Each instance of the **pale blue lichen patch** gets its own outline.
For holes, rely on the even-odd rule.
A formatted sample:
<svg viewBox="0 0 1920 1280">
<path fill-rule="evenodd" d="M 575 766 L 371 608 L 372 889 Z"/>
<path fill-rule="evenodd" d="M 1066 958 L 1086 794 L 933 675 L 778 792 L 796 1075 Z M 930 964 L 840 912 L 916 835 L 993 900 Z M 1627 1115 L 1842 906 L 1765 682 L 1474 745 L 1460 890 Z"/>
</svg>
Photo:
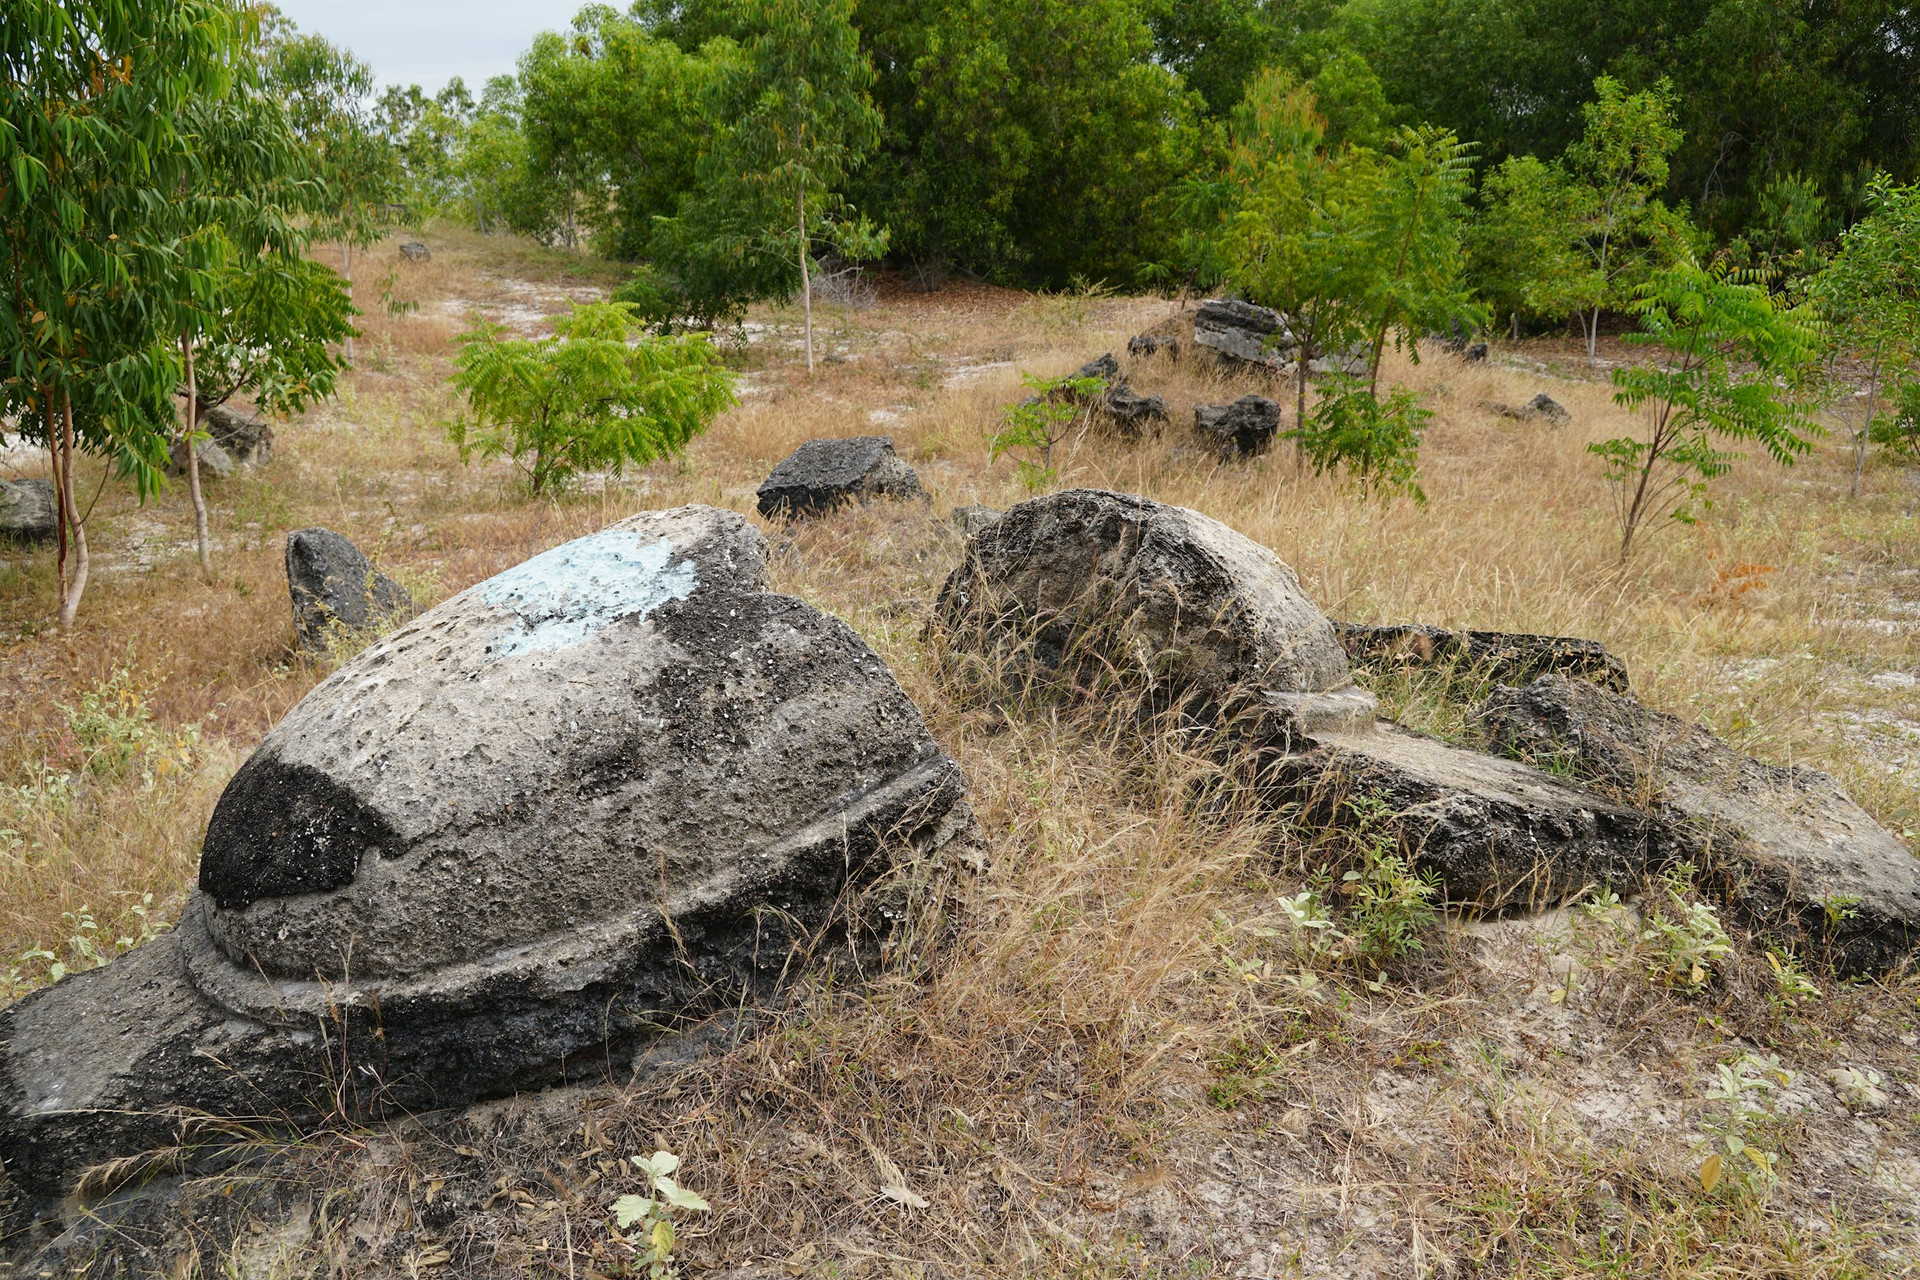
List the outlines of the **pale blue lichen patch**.
<svg viewBox="0 0 1920 1280">
<path fill-rule="evenodd" d="M 669 601 L 687 598 L 698 585 L 698 574 L 692 561 L 672 562 L 673 544 L 666 536 L 647 543 L 639 533 L 629 530 L 606 530 L 549 550 L 473 588 L 487 602 L 509 608 L 516 616 L 492 647 L 497 657 L 558 650 L 575 646 L 616 621 L 642 617 Z"/>
</svg>

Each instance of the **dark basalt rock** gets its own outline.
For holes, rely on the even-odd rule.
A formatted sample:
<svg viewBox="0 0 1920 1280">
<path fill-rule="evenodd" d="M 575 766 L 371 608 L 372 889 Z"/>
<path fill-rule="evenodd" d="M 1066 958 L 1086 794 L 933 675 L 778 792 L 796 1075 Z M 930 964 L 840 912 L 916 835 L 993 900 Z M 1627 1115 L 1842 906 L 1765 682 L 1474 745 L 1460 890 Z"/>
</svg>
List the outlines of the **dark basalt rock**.
<svg viewBox="0 0 1920 1280">
<path fill-rule="evenodd" d="M 1213 442 L 1223 458 L 1250 457 L 1266 452 L 1278 431 L 1281 420 L 1281 407 L 1275 400 L 1257 395 L 1246 395 L 1227 405 L 1200 405 L 1195 408 L 1196 429 Z"/>
<path fill-rule="evenodd" d="M 246 414 L 225 405 L 209 408 L 202 416 L 202 426 L 212 442 L 218 445 L 237 466 L 262 466 L 271 460 L 274 432 L 270 423 L 258 416 Z"/>
<path fill-rule="evenodd" d="M 0 540 L 30 543 L 52 540 L 58 536 L 58 512 L 56 494 L 52 483 L 46 479 L 29 478 L 16 480 L 0 480 Z"/>
<path fill-rule="evenodd" d="M 1103 417 L 1124 435 L 1137 436 L 1148 434 L 1168 421 L 1168 413 L 1165 400 L 1158 396 L 1141 396 L 1123 383 L 1110 386 L 1101 396 L 1097 402 Z"/>
<path fill-rule="evenodd" d="M 1295 343 L 1285 317 L 1279 312 L 1236 299 L 1210 299 L 1200 305 L 1194 317 L 1194 344 L 1210 351 L 1223 363 L 1237 369 L 1256 369 L 1270 373 L 1283 372 L 1290 358 Z"/>
<path fill-rule="evenodd" d="M 1490 680 L 1515 685 L 1552 673 L 1576 676 L 1622 694 L 1629 690 L 1629 677 L 1624 663 L 1596 640 L 1478 630 L 1453 630 L 1420 624 L 1372 625 L 1338 622 L 1334 624 L 1349 656 L 1355 663 L 1371 668 L 1447 666 L 1471 669 Z"/>
<path fill-rule="evenodd" d="M 925 496 L 915 471 L 896 456 L 890 437 L 863 436 L 850 438 L 808 440 L 781 462 L 757 490 L 758 508 L 763 516 L 803 517 L 826 513 L 850 501 L 881 497 L 905 498 Z"/>
<path fill-rule="evenodd" d="M 231 477 L 235 469 L 234 459 L 213 439 L 203 439 L 196 444 L 195 452 L 198 456 L 200 478 L 203 483 L 212 480 L 223 480 Z M 177 477 L 187 474 L 188 468 L 187 444 L 177 440 L 170 444 L 168 474 Z"/>
<path fill-rule="evenodd" d="M 399 247 L 399 253 L 410 262 L 425 262 L 431 260 L 431 252 L 428 246 L 417 240 L 402 243 Z"/>
<path fill-rule="evenodd" d="M 1523 420 L 1541 418 L 1558 425 L 1570 421 L 1571 415 L 1566 409 L 1546 393 L 1537 393 L 1526 405 L 1517 408 L 1500 402 L 1490 401 L 1481 402 L 1488 408 L 1504 417 Z"/>
<path fill-rule="evenodd" d="M 1163 353 L 1171 358 L 1177 357 L 1179 353 L 1179 341 L 1177 336 L 1172 334 L 1140 334 L 1129 339 L 1127 350 L 1130 357 L 1141 359 L 1152 357 Z"/>
<path fill-rule="evenodd" d="M 1836 968 L 1849 973 L 1882 973 L 1913 954 L 1920 941 L 1920 861 L 1851 799 L 1828 774 L 1810 768 L 1767 765 L 1728 746 L 1701 727 L 1583 681 L 1550 674 L 1520 688 L 1498 688 L 1485 705 L 1482 720 L 1492 741 L 1521 758 L 1566 769 L 1630 797 L 1644 797 L 1682 855 L 1704 871 L 1747 923 L 1790 941 L 1808 940 Z"/>
<path fill-rule="evenodd" d="M 1088 362 L 1069 376 L 1076 380 L 1094 378 L 1102 379 L 1110 386 L 1121 379 L 1119 363 L 1111 353 L 1106 353 L 1101 356 Z"/>
<path fill-rule="evenodd" d="M 36 1196 L 59 1195 L 79 1167 L 176 1142 L 185 1112 L 294 1125 L 336 1105 L 359 1117 L 432 1109 L 570 1078 L 615 1074 L 655 1037 L 712 1014 L 762 1001 L 846 920 L 847 890 L 915 869 L 974 831 L 960 776 L 878 656 L 845 624 L 765 588 L 765 542 L 737 514 L 696 507 L 647 513 L 554 550 L 464 592 L 373 645 L 317 687 L 268 736 L 219 801 L 203 851 L 199 888 L 178 928 L 104 968 L 73 976 L 0 1012 L 0 1160 L 13 1183 Z"/>
<path fill-rule="evenodd" d="M 369 560 L 349 539 L 328 529 L 316 527 L 288 534 L 285 557 L 298 648 L 307 653 L 325 653 L 338 631 L 365 632 L 415 613 L 411 597 L 397 582 L 374 570 Z"/>
</svg>

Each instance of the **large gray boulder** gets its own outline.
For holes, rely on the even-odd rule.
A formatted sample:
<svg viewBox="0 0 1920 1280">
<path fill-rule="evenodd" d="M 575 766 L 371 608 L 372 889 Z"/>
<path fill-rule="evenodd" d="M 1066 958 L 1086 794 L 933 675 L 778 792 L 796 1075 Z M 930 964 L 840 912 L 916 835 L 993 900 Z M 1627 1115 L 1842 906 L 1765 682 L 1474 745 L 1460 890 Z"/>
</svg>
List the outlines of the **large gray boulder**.
<svg viewBox="0 0 1920 1280">
<path fill-rule="evenodd" d="M 226 404 L 209 408 L 202 417 L 203 428 L 237 466 L 263 466 L 271 459 L 274 436 L 272 425 L 262 417 L 244 413 Z"/>
<path fill-rule="evenodd" d="M 777 466 L 757 490 L 758 509 L 764 517 L 821 515 L 851 501 L 865 501 L 874 497 L 908 498 L 925 496 L 915 470 L 896 456 L 890 437 L 862 436 L 837 439 L 816 439 L 805 442 Z"/>
<path fill-rule="evenodd" d="M 324 653 L 342 633 L 366 633 L 415 612 L 410 595 L 395 581 L 374 569 L 367 557 L 345 536 L 324 528 L 316 527 L 293 532 L 287 536 L 285 560 L 298 649 L 308 653 Z"/>
<path fill-rule="evenodd" d="M 58 535 L 58 513 L 55 489 L 50 481 L 36 477 L 17 480 L 0 480 L 0 539 L 30 543 L 51 540 Z"/>
<path fill-rule="evenodd" d="M 1283 372 L 1296 345 L 1285 316 L 1276 311 L 1240 300 L 1223 298 L 1206 300 L 1196 311 L 1194 321 L 1194 344 L 1210 351 L 1224 364 L 1236 369 L 1254 369 L 1274 373 Z"/>
<path fill-rule="evenodd" d="M 1701 727 L 1581 680 L 1550 674 L 1520 688 L 1502 687 L 1489 698 L 1482 714 L 1490 738 L 1522 758 L 1568 771 L 1646 805 L 1671 832 L 1678 852 L 1701 869 L 1748 923 L 1789 940 L 1809 939 L 1843 972 L 1884 972 L 1920 947 L 1920 860 L 1845 794 L 1832 777 L 1813 768 L 1772 766 L 1736 751 Z"/>
<path fill-rule="evenodd" d="M 208 826 L 197 891 L 178 929 L 109 966 L 69 978 L 0 1013 L 0 1156 L 9 1177 L 36 1194 L 56 1194 L 79 1165 L 172 1142 L 178 1109 L 295 1121 L 334 1104 L 358 1114 L 440 1107 L 570 1077 L 616 1074 L 653 1035 L 766 996 L 845 921 L 847 890 L 914 867 L 974 830 L 960 775 L 879 658 L 847 625 L 766 587 L 766 542 L 734 513 L 691 507 L 644 514 L 548 552 L 456 596 L 370 647 L 317 687 L 275 728 L 229 784 Z"/>
</svg>

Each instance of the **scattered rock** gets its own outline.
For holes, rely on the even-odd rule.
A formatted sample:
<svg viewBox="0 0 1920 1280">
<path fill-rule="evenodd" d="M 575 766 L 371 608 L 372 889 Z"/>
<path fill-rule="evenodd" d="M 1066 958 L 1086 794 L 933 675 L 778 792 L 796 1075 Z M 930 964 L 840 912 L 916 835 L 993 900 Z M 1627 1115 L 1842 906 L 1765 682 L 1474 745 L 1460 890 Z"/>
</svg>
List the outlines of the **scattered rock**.
<svg viewBox="0 0 1920 1280">
<path fill-rule="evenodd" d="M 287 536 L 285 559 L 298 648 L 307 653 L 325 653 L 339 630 L 364 633 L 413 614 L 414 606 L 409 594 L 397 582 L 374 570 L 366 556 L 346 536 L 318 527 L 293 532 Z"/>
<path fill-rule="evenodd" d="M 270 461 L 274 437 L 273 427 L 264 418 L 243 413 L 227 405 L 211 407 L 201 417 L 202 426 L 211 440 L 219 445 L 237 466 L 261 466 Z"/>
<path fill-rule="evenodd" d="M 977 503 L 953 507 L 949 519 L 965 537 L 971 537 L 1001 518 L 1003 512 Z"/>
<path fill-rule="evenodd" d="M 198 457 L 201 482 L 229 479 L 235 470 L 234 460 L 217 441 L 207 438 L 199 441 L 194 450 Z M 187 447 L 185 442 L 177 440 L 170 445 L 168 473 L 178 478 L 187 474 Z"/>
<path fill-rule="evenodd" d="M 1525 405 L 1517 408 L 1497 401 L 1482 401 L 1485 407 L 1505 417 L 1524 420 L 1542 418 L 1559 425 L 1570 420 L 1571 414 L 1561 405 L 1544 392 L 1538 394 Z"/>
<path fill-rule="evenodd" d="M 27 478 L 16 480 L 0 480 L 0 538 L 25 543 L 53 540 L 58 534 L 58 511 L 56 494 L 51 481 L 38 478 Z"/>
<path fill-rule="evenodd" d="M 1822 1075 L 1834 1089 L 1836 1096 L 1847 1109 L 1856 1113 L 1883 1111 L 1889 1104 L 1889 1097 L 1883 1086 L 1884 1082 L 1880 1072 L 1871 1068 L 1844 1067 L 1826 1070 Z"/>
<path fill-rule="evenodd" d="M 1490 681 L 1518 685 L 1550 673 L 1577 676 L 1624 695 L 1630 687 L 1626 665 L 1597 641 L 1577 638 L 1472 630 L 1451 630 L 1429 625 L 1367 625 L 1336 621 L 1335 626 L 1351 661 L 1369 668 L 1447 666 L 1468 669 Z"/>
<path fill-rule="evenodd" d="M 410 262 L 425 262 L 431 260 L 431 253 L 427 245 L 422 242 L 416 240 L 402 243 L 399 247 L 400 254 Z"/>
<path fill-rule="evenodd" d="M 1482 719 L 1491 740 L 1523 759 L 1565 768 L 1630 797 L 1651 797 L 1650 809 L 1674 832 L 1684 855 L 1705 873 L 1738 913 L 1756 927 L 1786 938 L 1815 938 L 1842 973 L 1881 973 L 1920 947 L 1920 861 L 1855 803 L 1828 774 L 1810 768 L 1767 765 L 1732 749 L 1699 725 L 1654 710 L 1585 681 L 1549 674 L 1521 688 L 1499 687 L 1486 703 Z"/>
<path fill-rule="evenodd" d="M 1279 429 L 1282 409 L 1277 402 L 1267 397 L 1249 394 L 1227 405 L 1200 405 L 1195 408 L 1196 428 L 1215 441 L 1221 455 L 1226 458 L 1252 456 L 1266 452 Z"/>
<path fill-rule="evenodd" d="M 1130 357 L 1143 359 L 1164 353 L 1170 358 L 1176 358 L 1179 353 L 1179 342 L 1177 336 L 1172 334 L 1149 334 L 1135 335 L 1129 339 L 1127 351 Z"/>
<path fill-rule="evenodd" d="M 1110 353 L 1106 353 L 1084 365 L 1069 376 L 1074 379 L 1100 378 L 1110 387 L 1121 380 L 1120 368 L 1117 359 Z"/>
<path fill-rule="evenodd" d="M 197 889 L 177 929 L 102 968 L 74 975 L 0 1012 L 0 1157 L 12 1182 L 39 1197 L 61 1194 L 78 1167 L 171 1144 L 187 1112 L 299 1124 L 336 1103 L 354 1117 L 429 1110 L 624 1066 L 665 1030 L 768 998 L 816 946 L 853 927 L 847 890 L 925 873 L 928 857 L 974 838 L 961 777 L 879 657 L 848 626 L 795 599 L 765 591 L 767 544 L 735 513 L 691 507 L 645 514 L 548 552 L 458 595 L 360 653 L 296 706 L 233 778 L 209 822 Z"/>
<path fill-rule="evenodd" d="M 915 471 L 895 455 L 893 441 L 886 436 L 862 436 L 849 438 L 808 440 L 781 462 L 756 491 L 761 515 L 798 517 L 822 514 L 852 500 L 864 501 L 877 496 L 904 498 L 925 496 Z"/>
<path fill-rule="evenodd" d="M 1117 383 L 1108 387 L 1096 403 L 1103 417 L 1128 437 L 1146 434 L 1168 421 L 1168 412 L 1165 400 L 1158 396 L 1141 396 L 1124 383 Z"/>
<path fill-rule="evenodd" d="M 1194 315 L 1194 341 L 1197 346 L 1211 350 L 1222 362 L 1238 368 L 1254 368 L 1278 373 L 1285 369 L 1294 341 L 1285 317 L 1281 313 L 1236 299 L 1211 299 L 1202 303 Z"/>
<path fill-rule="evenodd" d="M 1489 354 L 1489 345 L 1484 341 L 1476 341 L 1466 347 L 1462 354 L 1465 361 L 1470 363 L 1486 361 Z"/>
</svg>

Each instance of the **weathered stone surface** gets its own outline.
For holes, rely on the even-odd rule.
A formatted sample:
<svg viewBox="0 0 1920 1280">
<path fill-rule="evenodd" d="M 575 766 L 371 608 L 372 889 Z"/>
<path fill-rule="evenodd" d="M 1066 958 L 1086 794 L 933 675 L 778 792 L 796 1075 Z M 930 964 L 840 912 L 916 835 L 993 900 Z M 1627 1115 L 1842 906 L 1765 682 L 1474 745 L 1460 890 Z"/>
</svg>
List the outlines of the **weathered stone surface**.
<svg viewBox="0 0 1920 1280">
<path fill-rule="evenodd" d="M 198 456 L 200 479 L 204 481 L 229 479 L 235 470 L 235 461 L 217 441 L 209 438 L 198 442 L 194 449 Z M 177 440 L 170 445 L 168 473 L 176 477 L 187 475 L 187 445 Z"/>
<path fill-rule="evenodd" d="M 642 514 L 473 587 L 372 646 L 307 695 L 233 778 L 208 827 L 197 894 L 178 930 L 103 969 L 66 980 L 0 1012 L 0 1155 L 11 1178 L 38 1194 L 54 1192 L 77 1165 L 169 1141 L 168 1107 L 297 1120 L 338 1088 L 349 1111 L 434 1108 L 570 1076 L 602 1075 L 663 1029 L 767 995 L 839 910 L 848 884 L 866 885 L 972 833 L 960 776 L 878 657 L 845 624 L 765 588 L 765 542 L 736 514 L 697 507 Z"/>
<path fill-rule="evenodd" d="M 258 416 L 246 414 L 225 405 L 209 408 L 202 416 L 202 425 L 213 442 L 218 444 L 237 466 L 260 466 L 270 461 L 275 433 L 270 423 Z"/>
<path fill-rule="evenodd" d="M 428 246 L 421 242 L 416 240 L 402 243 L 399 247 L 400 254 L 410 262 L 424 262 L 431 260 L 431 252 Z"/>
<path fill-rule="evenodd" d="M 330 530 L 315 527 L 288 534 L 285 557 L 298 648 L 309 653 L 325 652 L 339 629 L 356 632 L 373 629 L 414 612 L 413 602 L 403 587 L 372 567 L 366 556 L 346 537 Z"/>
<path fill-rule="evenodd" d="M 959 530 L 963 536 L 970 537 L 999 519 L 1004 512 L 979 504 L 971 504 L 953 507 L 949 519 Z"/>
<path fill-rule="evenodd" d="M 1488 679 L 1515 685 L 1551 673 L 1576 676 L 1623 694 L 1628 691 L 1629 681 L 1626 665 L 1596 640 L 1478 630 L 1453 630 L 1427 625 L 1370 625 L 1336 621 L 1334 625 L 1352 662 L 1373 668 L 1443 666 L 1471 668 Z"/>
<path fill-rule="evenodd" d="M 1250 367 L 1272 372 L 1283 371 L 1295 342 L 1284 316 L 1275 311 L 1236 299 L 1210 299 L 1199 305 L 1194 318 L 1194 344 L 1211 351 L 1225 363 L 1238 367 Z"/>
<path fill-rule="evenodd" d="M 1195 408 L 1196 428 L 1213 442 L 1223 457 L 1248 457 L 1266 452 L 1280 427 L 1281 407 L 1275 400 L 1258 395 L 1245 395 L 1228 405 L 1200 405 Z"/>
<path fill-rule="evenodd" d="M 892 440 L 888 437 L 864 436 L 838 439 L 808 440 L 779 464 L 757 490 L 758 508 L 763 517 L 820 515 L 852 500 L 864 501 L 879 496 L 901 498 L 925 496 L 916 472 L 895 454 Z"/>
<path fill-rule="evenodd" d="M 936 621 L 972 644 L 1051 668 L 1071 663 L 1090 649 L 1139 668 L 1171 693 L 1232 702 L 1251 690 L 1324 691 L 1349 684 L 1347 661 L 1330 624 L 1301 592 L 1297 578 L 1270 550 L 1197 512 L 1128 495 L 1081 488 L 1021 502 L 970 541 L 965 559 L 946 580 L 936 604 Z"/>
<path fill-rule="evenodd" d="M 1109 386 L 1097 402 L 1101 415 L 1124 435 L 1139 436 L 1152 432 L 1168 420 L 1168 411 L 1164 399 L 1158 396 L 1142 396 L 1122 382 Z"/>
<path fill-rule="evenodd" d="M 1120 369 L 1117 359 L 1109 352 L 1085 364 L 1075 371 L 1070 377 L 1076 379 L 1100 378 L 1110 385 L 1120 380 Z"/>
<path fill-rule="evenodd" d="M 1135 336 L 1129 339 L 1127 351 L 1130 357 L 1142 359 L 1165 353 L 1170 358 L 1179 356 L 1179 341 L 1177 335 L 1148 333 Z"/>
<path fill-rule="evenodd" d="M 1920 861 L 1846 795 L 1830 776 L 1812 768 L 1770 766 L 1734 750 L 1701 727 L 1585 682 L 1552 674 L 1520 688 L 1497 689 L 1483 710 L 1489 737 L 1522 758 L 1565 766 L 1631 797 L 1644 797 L 1679 842 L 1683 853 L 1711 876 L 1741 916 L 1762 929 L 1813 938 L 1844 972 L 1883 972 L 1920 947 Z"/>
<path fill-rule="evenodd" d="M 1524 420 L 1540 418 L 1560 425 L 1570 421 L 1571 413 L 1545 392 L 1537 393 L 1525 406 L 1515 407 L 1501 402 L 1487 401 L 1481 402 L 1488 408 L 1505 417 Z"/>
<path fill-rule="evenodd" d="M 17 480 L 0 480 L 0 539 L 32 543 L 56 538 L 58 533 L 58 513 L 55 489 L 50 481 L 36 477 Z"/>
</svg>

